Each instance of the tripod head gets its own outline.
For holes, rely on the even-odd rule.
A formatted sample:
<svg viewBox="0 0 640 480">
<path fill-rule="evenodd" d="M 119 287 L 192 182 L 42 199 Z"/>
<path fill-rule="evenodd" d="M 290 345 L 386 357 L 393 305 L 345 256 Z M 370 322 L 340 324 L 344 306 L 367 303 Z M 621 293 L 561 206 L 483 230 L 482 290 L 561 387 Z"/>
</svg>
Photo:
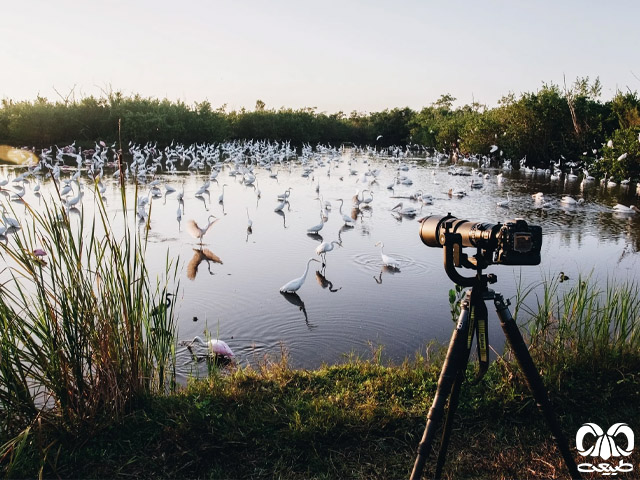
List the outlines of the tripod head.
<svg viewBox="0 0 640 480">
<path fill-rule="evenodd" d="M 479 287 L 486 290 L 488 284 L 494 284 L 497 280 L 496 274 L 483 274 L 481 271 L 490 265 L 485 256 L 480 248 L 477 249 L 476 255 L 470 257 L 463 252 L 462 235 L 458 233 L 452 233 L 450 224 L 445 224 L 446 230 L 442 233 L 445 271 L 450 279 L 455 283 L 464 287 Z M 459 273 L 456 267 L 462 267 L 477 271 L 475 277 L 465 277 Z"/>
</svg>

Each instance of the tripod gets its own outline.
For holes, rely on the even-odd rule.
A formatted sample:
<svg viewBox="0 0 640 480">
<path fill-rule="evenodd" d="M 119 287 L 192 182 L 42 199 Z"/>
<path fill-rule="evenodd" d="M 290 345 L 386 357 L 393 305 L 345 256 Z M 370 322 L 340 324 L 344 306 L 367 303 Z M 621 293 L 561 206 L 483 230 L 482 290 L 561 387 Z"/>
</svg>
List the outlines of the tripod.
<svg viewBox="0 0 640 480">
<path fill-rule="evenodd" d="M 560 428 L 540 376 L 517 325 L 509 311 L 508 304 L 501 295 L 488 288 L 488 284 L 497 281 L 495 275 L 482 275 L 482 268 L 489 264 L 485 261 L 486 255 L 479 251 L 477 256 L 472 259 L 461 253 L 462 245 L 458 235 L 447 232 L 444 244 L 445 270 L 450 278 L 459 285 L 470 287 L 461 303 L 461 310 L 457 325 L 452 335 L 442 368 L 433 402 L 427 416 L 427 421 L 410 479 L 419 480 L 431 449 L 433 441 L 444 415 L 445 405 L 449 397 L 449 406 L 443 429 L 440 449 L 433 478 L 440 479 L 444 464 L 454 416 L 458 403 L 460 391 L 469 358 L 473 336 L 477 336 L 480 371 L 479 379 L 488 367 L 488 333 L 487 324 L 488 314 L 485 300 L 493 300 L 505 336 L 524 374 L 529 388 L 551 431 L 552 435 L 573 480 L 581 478 L 565 437 Z M 475 269 L 478 274 L 472 278 L 464 277 L 457 272 L 454 266 L 462 266 Z"/>
</svg>

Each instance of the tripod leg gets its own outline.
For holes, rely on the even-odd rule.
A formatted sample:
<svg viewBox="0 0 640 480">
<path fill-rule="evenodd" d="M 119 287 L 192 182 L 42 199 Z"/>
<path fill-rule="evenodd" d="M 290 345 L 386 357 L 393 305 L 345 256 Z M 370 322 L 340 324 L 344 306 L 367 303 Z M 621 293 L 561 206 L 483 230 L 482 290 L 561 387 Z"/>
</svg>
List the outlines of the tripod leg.
<svg viewBox="0 0 640 480">
<path fill-rule="evenodd" d="M 434 478 L 439 479 L 445 462 L 454 418 L 459 401 L 461 386 L 465 378 L 466 368 L 471 349 L 474 333 L 478 333 L 478 353 L 481 364 L 478 381 L 487 369 L 483 366 L 489 362 L 482 357 L 488 347 L 488 340 L 486 336 L 486 329 L 488 316 L 488 312 L 483 298 L 481 289 L 477 289 L 471 294 L 470 307 L 470 318 L 467 339 L 467 348 L 463 366 L 459 369 L 457 377 L 452 389 L 446 417 L 438 456 L 436 464 Z M 481 333 L 477 330 L 480 328 L 485 330 Z"/>
<path fill-rule="evenodd" d="M 536 401 L 538 408 L 543 414 L 557 446 L 563 457 L 572 479 L 580 479 L 581 477 L 564 435 L 557 421 L 539 373 L 530 355 L 521 333 L 501 295 L 496 293 L 494 302 L 496 307 L 496 311 L 507 339 L 525 376 L 528 385 Z"/>
<path fill-rule="evenodd" d="M 427 416 L 427 421 L 421 442 L 418 447 L 417 455 L 410 480 L 420 480 L 435 435 L 444 413 L 444 408 L 460 369 L 465 368 L 468 352 L 467 348 L 469 325 L 469 309 L 471 294 L 471 289 L 461 304 L 461 311 L 457 325 L 452 335 L 446 357 L 443 364 L 433 402 Z"/>
</svg>

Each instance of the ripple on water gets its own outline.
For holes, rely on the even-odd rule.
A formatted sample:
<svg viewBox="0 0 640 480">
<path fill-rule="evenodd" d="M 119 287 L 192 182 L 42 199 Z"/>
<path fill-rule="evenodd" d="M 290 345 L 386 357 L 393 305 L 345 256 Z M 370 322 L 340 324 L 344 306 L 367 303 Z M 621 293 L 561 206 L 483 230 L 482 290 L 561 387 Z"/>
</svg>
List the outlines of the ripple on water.
<svg viewBox="0 0 640 480">
<path fill-rule="evenodd" d="M 399 268 L 395 269 L 388 267 L 383 268 L 380 254 L 368 253 L 362 253 L 354 255 L 351 257 L 358 270 L 364 273 L 373 274 L 379 273 L 382 270 L 390 274 L 399 273 L 410 276 L 421 276 L 434 266 L 424 262 L 418 261 L 409 256 L 393 252 L 387 254 L 398 262 Z"/>
</svg>

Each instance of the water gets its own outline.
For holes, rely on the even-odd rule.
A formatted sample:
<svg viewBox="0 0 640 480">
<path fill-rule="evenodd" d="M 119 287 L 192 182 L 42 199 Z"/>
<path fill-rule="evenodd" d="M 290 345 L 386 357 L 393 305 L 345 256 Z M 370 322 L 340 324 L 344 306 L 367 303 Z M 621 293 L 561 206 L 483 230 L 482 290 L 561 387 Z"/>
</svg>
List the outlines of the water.
<svg viewBox="0 0 640 480">
<path fill-rule="evenodd" d="M 637 278 L 640 243 L 640 215 L 619 215 L 610 210 L 615 203 L 638 204 L 635 186 L 603 188 L 596 184 L 584 186 L 581 182 L 550 181 L 549 176 L 504 171 L 504 182 L 497 181 L 498 169 L 482 170 L 490 175 L 481 189 L 469 188 L 470 176 L 449 176 L 446 166 L 408 160 L 409 170 L 398 172 L 396 160 L 355 158 L 346 151 L 338 161 L 325 162 L 303 177 L 306 167 L 294 161 L 273 168 L 278 178 L 271 178 L 267 169 L 255 167 L 258 187 L 242 184 L 242 175 L 230 176 L 231 165 L 224 166 L 206 194 L 198 199 L 194 194 L 208 177 L 210 172 L 161 174 L 155 176 L 178 190 L 151 201 L 151 226 L 147 259 L 152 271 L 163 271 L 166 254 L 180 263 L 180 292 L 176 300 L 179 342 L 208 334 L 226 340 L 242 364 L 258 364 L 266 355 L 278 356 L 284 347 L 293 367 L 314 368 L 323 363 L 336 363 L 352 353 L 369 357 L 374 347 L 382 345 L 383 358 L 397 362 L 424 350 L 431 341 L 447 342 L 453 328 L 447 291 L 454 286 L 443 270 L 442 249 L 427 247 L 420 241 L 418 217 L 448 214 L 473 221 L 502 222 L 518 217 L 543 228 L 542 264 L 528 267 L 491 266 L 487 271 L 499 275 L 495 290 L 513 298 L 519 281 L 526 286 L 562 272 L 573 282 L 581 275 L 592 273 L 598 280 Z M 306 281 L 296 294 L 280 294 L 279 287 L 303 274 L 308 258 L 316 258 L 315 249 L 323 241 L 339 240 L 343 244 L 326 255 L 326 266 L 312 262 Z M 351 213 L 351 196 L 368 187 L 373 193 L 371 208 L 354 211 L 355 227 L 344 227 L 337 198 L 344 199 L 343 213 Z M 207 260 L 185 226 L 193 218 L 202 227 L 211 213 L 219 219 L 203 239 L 205 253 L 215 260 Z M 203 372 L 203 364 L 197 364 L 184 346 L 178 348 L 178 376 Z M 118 215 L 120 204 L 117 180 L 107 173 L 105 198 L 113 217 Z M 333 203 L 328 220 L 318 235 L 307 235 L 306 230 L 320 222 L 320 205 L 316 187 L 323 199 Z M 36 206 L 51 194 L 52 181 L 42 180 L 41 198 L 33 194 L 34 180 L 27 184 L 24 201 Z M 496 348 L 502 348 L 503 336 L 490 305 L 490 339 Z M 417 217 L 397 217 L 390 210 L 400 201 L 419 210 Z M 378 241 L 384 242 L 384 253 L 398 260 L 399 269 L 382 268 Z M 433 205 L 424 205 L 406 198 L 420 190 L 434 196 Z M 554 204 L 548 208 L 537 208 L 531 194 L 541 191 Z M 565 194 L 585 199 L 583 204 L 565 208 L 558 200 Z M 289 205 L 276 214 L 277 197 L 290 187 Z M 90 214 L 93 195 L 85 175 L 84 210 Z M 386 188 L 399 173 L 412 179 L 413 185 L 396 184 L 393 191 Z M 181 222 L 177 221 L 178 194 L 184 187 L 184 209 Z M 468 194 L 462 198 L 449 197 L 448 189 L 464 188 Z M 375 176 L 362 177 L 366 170 L 380 169 L 375 183 L 365 187 Z M 3 168 L 0 174 L 11 179 L 22 171 Z M 497 201 L 506 199 L 509 192 L 509 208 L 496 207 Z M 128 183 L 128 194 L 133 201 L 134 183 Z M 17 216 L 21 213 L 20 203 L 11 202 Z M 217 202 L 225 183 L 224 205 Z M 247 212 L 253 223 L 250 233 L 247 229 Z M 140 186 L 139 195 L 149 192 L 148 186 Z"/>
</svg>

